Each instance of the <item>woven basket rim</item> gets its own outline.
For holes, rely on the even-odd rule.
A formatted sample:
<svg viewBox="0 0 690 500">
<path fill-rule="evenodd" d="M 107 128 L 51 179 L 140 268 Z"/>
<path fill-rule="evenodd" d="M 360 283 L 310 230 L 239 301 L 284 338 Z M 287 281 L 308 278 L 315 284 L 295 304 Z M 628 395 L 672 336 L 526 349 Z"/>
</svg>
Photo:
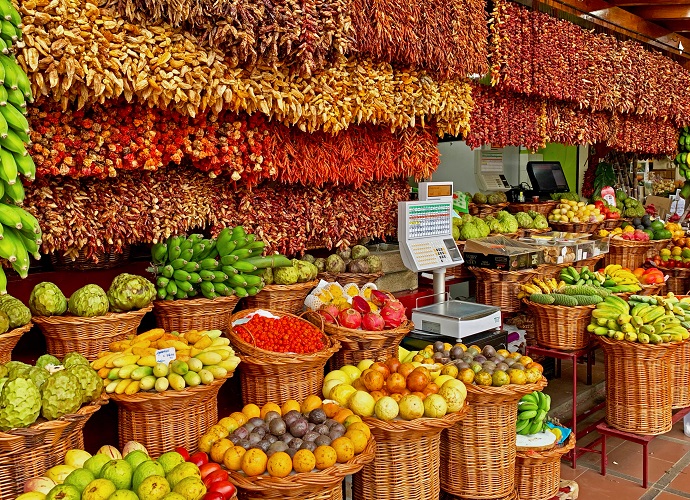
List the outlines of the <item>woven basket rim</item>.
<svg viewBox="0 0 690 500">
<path fill-rule="evenodd" d="M 188 299 L 166 300 L 156 300 L 153 302 L 154 310 L 154 314 L 157 310 L 160 312 L 168 312 L 175 311 L 179 309 L 186 309 L 197 306 L 206 306 L 212 304 L 235 304 L 239 301 L 239 297 L 233 295 L 228 297 L 223 296 L 210 299 L 204 297 Z"/>
<path fill-rule="evenodd" d="M 339 340 L 344 339 L 357 341 L 366 339 L 370 340 L 378 338 L 385 339 L 393 337 L 402 333 L 407 333 L 414 328 L 414 324 L 411 320 L 407 319 L 401 325 L 396 328 L 386 330 L 376 331 L 362 330 L 360 329 L 356 330 L 347 328 L 337 325 L 325 323 L 324 328 L 327 334 Z"/>
<path fill-rule="evenodd" d="M 619 239 L 611 238 L 610 237 L 609 244 L 610 247 L 615 247 L 631 249 L 641 249 L 648 250 L 654 247 L 654 240 L 644 241 L 635 241 Z"/>
<path fill-rule="evenodd" d="M 562 446 L 554 445 L 554 447 L 550 449 L 541 451 L 517 451 L 516 456 L 521 459 L 534 460 L 553 459 L 561 456 L 573 449 L 576 443 L 576 438 L 574 432 L 571 431 L 570 435 L 566 443 Z"/>
<path fill-rule="evenodd" d="M 485 274 L 489 276 L 476 276 L 481 278 L 490 277 L 500 276 L 513 277 L 525 277 L 528 273 L 535 274 L 539 274 L 539 268 L 528 268 L 519 270 L 509 271 L 504 270 L 479 267 L 468 266 L 467 269 L 476 275 L 479 274 Z M 509 280 L 500 279 L 498 280 L 492 280 L 495 281 L 511 281 Z"/>
<path fill-rule="evenodd" d="M 537 382 L 533 384 L 525 384 L 521 385 L 515 384 L 510 384 L 498 387 L 492 386 L 481 386 L 474 384 L 466 384 L 466 387 L 468 394 L 486 396 L 514 396 L 528 394 L 535 391 L 539 391 L 546 387 L 548 382 L 544 376 Z"/>
<path fill-rule="evenodd" d="M 333 339 L 320 328 L 301 316 L 286 312 L 272 309 L 260 308 L 252 308 L 250 309 L 244 309 L 233 314 L 229 319 L 227 336 L 230 340 L 233 347 L 237 349 L 237 354 L 242 360 L 252 364 L 291 364 L 318 361 L 329 358 L 340 349 L 340 343 L 335 339 Z M 233 322 L 250 314 L 260 310 L 266 311 L 278 317 L 289 316 L 302 320 L 321 331 L 324 341 L 325 346 L 322 350 L 315 353 L 303 354 L 272 352 L 252 345 L 240 338 L 235 332 L 232 326 Z M 311 310 L 304 313 L 313 313 Z"/>
<path fill-rule="evenodd" d="M 316 472 L 298 473 L 292 474 L 284 478 L 278 478 L 265 475 L 250 477 L 232 470 L 228 471 L 232 482 L 240 489 L 257 492 L 269 489 L 280 491 L 293 495 L 300 491 L 307 492 L 334 486 L 340 482 L 347 476 L 358 472 L 367 464 L 374 460 L 376 448 L 375 438 L 371 437 L 363 451 L 345 463 L 337 463 L 330 467 Z"/>
<path fill-rule="evenodd" d="M 593 334 L 602 345 L 602 348 L 611 347 L 619 348 L 631 352 L 651 352 L 660 353 L 660 351 L 669 351 L 690 342 L 690 339 L 677 342 L 668 342 L 657 344 L 643 344 L 639 342 L 635 342 L 624 340 L 617 340 L 611 339 L 604 335 L 598 335 Z"/>
<path fill-rule="evenodd" d="M 418 433 L 427 432 L 436 432 L 451 427 L 461 421 L 467 414 L 470 410 L 470 406 L 466 402 L 462 408 L 456 412 L 446 414 L 443 418 L 432 418 L 424 417 L 412 420 L 398 420 L 386 421 L 371 417 L 363 417 L 362 419 L 368 426 L 390 433 L 407 433 L 414 432 Z"/>
<path fill-rule="evenodd" d="M 562 228 L 579 228 L 583 231 L 592 231 L 598 228 L 603 222 L 590 222 L 586 223 L 580 222 L 572 223 L 574 222 L 569 222 L 565 223 L 561 222 L 550 221 L 549 225 L 558 231 L 562 231 Z M 565 232 L 576 232 L 569 230 Z"/>
<path fill-rule="evenodd" d="M 169 389 L 163 392 L 155 392 L 144 391 L 138 392 L 132 395 L 111 393 L 110 398 L 117 403 L 125 403 L 129 405 L 144 402 L 162 405 L 172 400 L 176 400 L 180 401 L 192 398 L 207 391 L 211 391 L 217 387 L 219 387 L 234 375 L 234 371 L 229 373 L 226 377 L 219 379 L 215 379 L 211 384 L 205 385 L 199 385 L 195 387 L 187 387 L 181 391 L 177 391 Z"/>
<path fill-rule="evenodd" d="M 84 405 L 72 414 L 65 415 L 54 420 L 35 423 L 28 427 L 12 429 L 5 432 L 0 432 L 0 450 L 7 451 L 17 451 L 17 446 L 19 442 L 25 439 L 31 440 L 26 446 L 32 448 L 41 445 L 35 439 L 39 436 L 58 429 L 64 429 L 74 421 L 90 417 L 94 413 L 102 406 L 108 402 L 109 397 L 104 391 L 99 398 L 86 405 Z"/>
<path fill-rule="evenodd" d="M 133 318 L 139 316 L 143 316 L 147 313 L 153 310 L 153 304 L 149 304 L 146 308 L 119 313 L 108 312 L 104 315 L 92 317 L 83 317 L 70 315 L 62 316 L 36 316 L 31 319 L 40 327 L 46 326 L 53 327 L 60 327 L 68 324 L 72 325 L 76 324 L 80 325 L 99 324 L 106 322 L 113 323 Z"/>
<path fill-rule="evenodd" d="M 23 326 L 12 329 L 0 335 L 0 341 L 9 339 L 18 336 L 20 336 L 27 332 L 33 328 L 34 324 L 31 320 L 30 322 Z"/>
<path fill-rule="evenodd" d="M 303 290 L 309 288 L 315 288 L 318 284 L 320 280 L 312 280 L 307 282 L 297 283 L 290 285 L 285 285 L 273 284 L 264 286 L 258 293 L 267 292 L 277 292 L 294 291 L 298 291 Z"/>
<path fill-rule="evenodd" d="M 526 296 L 522 300 L 525 305 L 529 307 L 533 307 L 536 309 L 543 309 L 547 311 L 552 310 L 574 310 L 583 312 L 587 310 L 593 310 L 596 308 L 596 304 L 584 305 L 571 306 L 567 306 L 548 304 L 542 304 L 529 300 Z"/>
<path fill-rule="evenodd" d="M 317 276 L 326 281 L 332 282 L 338 279 L 350 279 L 349 277 L 353 277 L 352 279 L 357 279 L 362 280 L 366 278 L 371 282 L 375 281 L 384 274 L 383 272 L 371 273 L 351 273 L 347 272 L 339 273 L 321 272 Z"/>
<path fill-rule="evenodd" d="M 503 202 L 498 204 L 488 204 L 490 203 L 479 204 L 472 202 L 471 202 L 467 205 L 481 208 L 492 207 L 490 208 L 505 207 L 507 206 L 511 203 L 507 202 Z"/>
</svg>

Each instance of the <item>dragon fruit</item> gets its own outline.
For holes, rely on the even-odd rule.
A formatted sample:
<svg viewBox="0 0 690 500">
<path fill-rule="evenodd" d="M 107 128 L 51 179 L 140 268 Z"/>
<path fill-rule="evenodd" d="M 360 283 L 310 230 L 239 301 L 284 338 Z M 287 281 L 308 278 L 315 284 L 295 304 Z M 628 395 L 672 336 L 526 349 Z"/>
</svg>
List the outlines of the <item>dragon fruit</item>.
<svg viewBox="0 0 690 500">
<path fill-rule="evenodd" d="M 358 312 L 362 314 L 370 313 L 371 309 L 368 302 L 364 298 L 360 296 L 356 296 L 352 298 L 352 308 Z"/>
<path fill-rule="evenodd" d="M 340 312 L 337 306 L 333 304 L 329 304 L 324 306 L 319 310 L 319 314 L 323 317 L 325 323 L 332 324 L 336 324 L 339 313 Z"/>
<path fill-rule="evenodd" d="M 365 314 L 362 318 L 361 325 L 362 329 L 370 331 L 382 331 L 385 326 L 384 321 L 380 314 L 370 312 Z"/>
<path fill-rule="evenodd" d="M 391 300 L 391 297 L 387 293 L 377 290 L 371 290 L 371 300 L 376 306 L 380 307 L 384 306 L 387 302 Z"/>
<path fill-rule="evenodd" d="M 360 313 L 353 309 L 349 308 L 340 312 L 338 316 L 338 320 L 341 326 L 346 328 L 353 329 L 357 329 L 361 326 L 362 317 Z"/>
<path fill-rule="evenodd" d="M 400 301 L 394 300 L 389 300 L 381 310 L 381 317 L 383 318 L 386 328 L 396 328 L 402 324 L 406 320 L 405 307 Z"/>
</svg>

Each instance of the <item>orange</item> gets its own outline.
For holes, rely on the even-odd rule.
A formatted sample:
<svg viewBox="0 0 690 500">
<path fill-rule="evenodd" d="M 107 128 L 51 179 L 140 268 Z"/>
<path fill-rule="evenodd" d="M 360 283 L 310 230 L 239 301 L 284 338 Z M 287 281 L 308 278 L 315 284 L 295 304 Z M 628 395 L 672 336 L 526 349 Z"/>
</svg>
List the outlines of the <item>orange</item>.
<svg viewBox="0 0 690 500">
<path fill-rule="evenodd" d="M 539 370 L 542 374 L 543 372 L 543 367 L 540 363 L 534 362 L 532 362 L 525 366 L 526 369 L 529 370 L 533 368 Z"/>
<path fill-rule="evenodd" d="M 400 394 L 406 387 L 406 378 L 402 374 L 398 373 L 392 373 L 386 381 L 386 386 L 387 390 L 391 393 L 399 392 Z"/>
<path fill-rule="evenodd" d="M 366 424 L 362 422 L 356 422 L 347 427 L 348 432 L 350 430 L 356 430 L 364 433 L 368 440 L 371 436 L 371 432 L 367 424 Z"/>
<path fill-rule="evenodd" d="M 227 450 L 234 447 L 233 443 L 228 439 L 224 438 L 215 442 L 211 448 L 210 457 L 212 461 L 218 463 L 222 463 L 224 459 L 224 456 Z"/>
<path fill-rule="evenodd" d="M 301 409 L 301 413 L 306 414 L 317 408 L 321 408 L 322 404 L 322 400 L 318 396 L 314 395 L 310 395 L 302 402 Z"/>
<path fill-rule="evenodd" d="M 528 356 L 522 356 L 520 359 L 520 363 L 524 365 L 525 367 L 529 364 L 533 362 L 532 358 Z"/>
<path fill-rule="evenodd" d="M 350 430 L 349 428 L 344 437 L 348 438 L 352 441 L 354 448 L 354 453 L 357 454 L 361 453 L 367 446 L 368 439 L 365 433 L 359 430 L 354 429 Z"/>
<path fill-rule="evenodd" d="M 266 415 L 270 412 L 272 411 L 276 412 L 280 415 L 282 415 L 282 411 L 280 406 L 274 403 L 267 403 L 261 408 L 260 417 L 261 419 L 265 419 Z"/>
<path fill-rule="evenodd" d="M 214 433 L 207 432 L 206 434 L 202 435 L 199 441 L 199 451 L 202 451 L 206 453 L 210 453 L 212 447 L 215 442 L 222 438 Z"/>
<path fill-rule="evenodd" d="M 367 392 L 377 391 L 383 388 L 385 383 L 385 379 L 382 372 L 371 369 L 364 372 L 360 379 L 363 383 L 366 388 Z"/>
<path fill-rule="evenodd" d="M 247 416 L 247 419 L 255 418 L 256 417 L 260 417 L 261 411 L 259 407 L 255 404 L 248 404 L 243 407 L 242 412 L 243 414 Z"/>
<path fill-rule="evenodd" d="M 355 452 L 354 443 L 347 437 L 343 436 L 336 439 L 331 442 L 331 447 L 336 451 L 337 459 L 337 463 L 344 463 L 350 460 L 354 457 Z"/>
<path fill-rule="evenodd" d="M 238 426 L 241 426 L 248 422 L 248 418 L 244 413 L 240 412 L 234 412 L 229 416 L 232 418 L 237 422 Z"/>
<path fill-rule="evenodd" d="M 218 423 L 220 425 L 224 427 L 230 434 L 239 428 L 238 422 L 231 417 L 226 417 L 221 419 Z"/>
<path fill-rule="evenodd" d="M 226 451 L 222 462 L 225 467 L 230 470 L 237 471 L 241 470 L 242 459 L 246 451 L 243 447 L 239 446 L 234 446 Z"/>
<path fill-rule="evenodd" d="M 360 416 L 356 415 L 352 414 L 354 415 L 349 415 L 344 421 L 343 423 L 344 427 L 348 428 L 351 424 L 358 422 L 362 422 L 362 420 Z"/>
<path fill-rule="evenodd" d="M 266 454 L 260 449 L 255 448 L 247 451 L 242 458 L 241 468 L 244 473 L 249 476 L 257 476 L 263 474 L 266 470 L 268 458 Z"/>
<path fill-rule="evenodd" d="M 294 410 L 300 412 L 301 408 L 301 406 L 299 402 L 293 399 L 290 399 L 284 402 L 281 408 L 281 415 L 286 415 L 289 411 Z"/>
<path fill-rule="evenodd" d="M 475 378 L 475 372 L 470 368 L 464 368 L 459 371 L 457 378 L 463 382 L 468 385 L 473 383 Z"/>
<path fill-rule="evenodd" d="M 270 476 L 281 478 L 288 476 L 292 472 L 293 464 L 290 455 L 284 452 L 275 452 L 268 460 L 266 467 L 266 469 Z"/>
<path fill-rule="evenodd" d="M 406 378 L 413 370 L 414 372 L 415 366 L 411 363 L 402 363 L 398 368 L 397 373 L 401 374 L 402 376 Z"/>
<path fill-rule="evenodd" d="M 342 409 L 338 411 L 338 412 L 333 418 L 333 419 L 342 424 L 348 416 L 353 415 L 352 411 L 348 409 Z"/>
<path fill-rule="evenodd" d="M 325 403 L 322 407 L 328 419 L 329 418 L 333 418 L 341 408 L 340 406 L 334 403 Z"/>
<path fill-rule="evenodd" d="M 334 448 L 330 446 L 318 446 L 314 452 L 315 460 L 315 465 L 317 469 L 322 470 L 332 466 L 337 462 L 337 454 Z"/>
<path fill-rule="evenodd" d="M 440 389 L 438 385 L 432 382 L 431 382 L 424 388 L 422 392 L 427 395 L 434 394 L 438 393 L 439 389 Z"/>
<path fill-rule="evenodd" d="M 386 395 L 386 393 L 382 391 L 373 391 L 370 393 L 373 398 L 374 396 L 374 400 L 377 401 Z"/>
<path fill-rule="evenodd" d="M 402 399 L 403 395 L 404 394 L 399 393 L 395 393 L 390 396 L 390 397 L 397 402 L 398 402 Z"/>
<path fill-rule="evenodd" d="M 296 452 L 292 460 L 295 472 L 300 473 L 311 472 L 315 468 L 316 464 L 316 459 L 314 454 L 310 450 L 306 449 L 301 449 Z"/>
<path fill-rule="evenodd" d="M 361 377 L 354 380 L 351 385 L 357 390 L 358 390 L 369 391 L 364 383 L 364 382 L 362 377 Z"/>
<path fill-rule="evenodd" d="M 515 369 L 509 369 L 507 373 L 508 373 L 510 380 L 511 384 L 523 385 L 526 383 L 527 377 L 526 371 Z"/>
</svg>

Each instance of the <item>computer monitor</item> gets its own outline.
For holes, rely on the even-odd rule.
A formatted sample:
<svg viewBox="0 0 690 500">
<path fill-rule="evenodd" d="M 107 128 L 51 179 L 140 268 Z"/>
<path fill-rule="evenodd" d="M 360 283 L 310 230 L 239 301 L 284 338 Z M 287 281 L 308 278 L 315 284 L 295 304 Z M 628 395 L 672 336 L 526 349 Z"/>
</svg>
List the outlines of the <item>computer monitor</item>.
<svg viewBox="0 0 690 500">
<path fill-rule="evenodd" d="M 527 171 L 532 187 L 533 191 L 540 193 L 545 193 L 568 192 L 570 191 L 567 181 L 561 166 L 560 162 L 554 161 L 544 161 L 540 162 L 528 162 L 527 167 Z"/>
</svg>

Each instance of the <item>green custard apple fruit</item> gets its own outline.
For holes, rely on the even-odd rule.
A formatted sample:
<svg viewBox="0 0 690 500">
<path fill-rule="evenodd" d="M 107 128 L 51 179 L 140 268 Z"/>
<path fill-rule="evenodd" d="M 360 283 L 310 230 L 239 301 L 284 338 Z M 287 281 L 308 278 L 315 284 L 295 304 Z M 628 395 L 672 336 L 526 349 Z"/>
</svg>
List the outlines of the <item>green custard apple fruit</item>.
<svg viewBox="0 0 690 500">
<path fill-rule="evenodd" d="M 68 308 L 69 312 L 77 316 L 84 317 L 93 317 L 105 315 L 109 310 L 110 304 L 105 291 L 97 285 L 93 284 L 89 284 L 75 291 L 69 299 L 68 304 Z"/>
<path fill-rule="evenodd" d="M 37 359 L 35 366 L 41 368 L 45 368 L 49 365 L 57 366 L 61 364 L 58 358 L 49 354 L 44 354 Z"/>
<path fill-rule="evenodd" d="M 62 364 L 65 368 L 69 368 L 78 365 L 90 366 L 88 359 L 81 354 L 74 352 L 69 353 L 64 356 Z"/>
<path fill-rule="evenodd" d="M 5 312 L 1 311 L 0 312 L 0 333 L 6 333 L 10 328 L 10 321 L 9 317 Z"/>
<path fill-rule="evenodd" d="M 34 366 L 29 371 L 29 376 L 36 386 L 40 390 L 47 379 L 49 378 L 50 374 L 46 369 Z"/>
<path fill-rule="evenodd" d="M 42 387 L 42 407 L 41 412 L 42 416 L 48 420 L 54 420 L 68 414 L 74 413 L 81 407 L 83 398 L 83 393 L 80 382 L 73 374 L 66 370 L 61 370 L 50 375 Z"/>
<path fill-rule="evenodd" d="M 5 431 L 15 428 L 20 428 L 27 427 L 35 422 L 40 413 L 41 407 L 41 393 L 34 383 L 30 378 L 16 377 L 18 378 L 10 379 L 3 385 L 0 397 L 0 430 Z"/>
<path fill-rule="evenodd" d="M 127 273 L 123 273 L 115 277 L 107 293 L 111 311 L 116 312 L 124 312 L 147 307 L 152 302 L 156 295 L 156 290 L 153 284 L 144 277 Z"/>
<path fill-rule="evenodd" d="M 31 311 L 20 301 L 10 296 L 8 299 L 4 299 L 0 304 L 0 311 L 4 312 L 8 317 L 10 329 L 18 328 L 27 324 L 31 321 Z"/>
<path fill-rule="evenodd" d="M 29 302 L 29 308 L 32 314 L 36 316 L 46 316 L 61 315 L 65 313 L 67 309 L 67 299 L 56 284 L 49 282 L 41 282 L 35 286 L 30 295 Z"/>
</svg>

